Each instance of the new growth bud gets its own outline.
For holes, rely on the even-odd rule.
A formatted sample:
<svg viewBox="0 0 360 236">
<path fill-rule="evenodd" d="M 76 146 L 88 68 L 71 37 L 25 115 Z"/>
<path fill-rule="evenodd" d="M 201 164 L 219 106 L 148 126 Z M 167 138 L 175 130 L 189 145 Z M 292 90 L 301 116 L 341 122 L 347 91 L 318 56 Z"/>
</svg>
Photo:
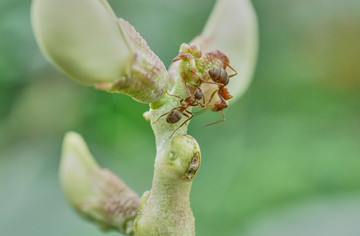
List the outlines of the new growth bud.
<svg viewBox="0 0 360 236">
<path fill-rule="evenodd" d="M 171 144 L 171 148 L 168 150 L 163 159 L 157 161 L 155 165 L 155 169 L 168 178 L 176 180 L 178 179 L 191 180 L 195 175 L 200 166 L 201 161 L 200 150 L 197 142 L 192 136 L 188 135 L 177 135 L 172 139 Z"/>
<path fill-rule="evenodd" d="M 106 230 L 113 229 L 128 234 L 133 231 L 133 222 L 139 208 L 139 196 L 132 190 L 120 179 L 110 171 L 106 169 L 100 168 L 90 153 L 84 141 L 80 135 L 74 132 L 70 132 L 65 135 L 59 172 L 61 185 L 66 197 L 71 205 L 82 215 L 100 225 L 101 228 Z"/>
<path fill-rule="evenodd" d="M 167 72 L 162 62 L 149 48 L 146 43 L 130 24 L 123 20 L 118 20 L 110 6 L 106 0 L 33 0 L 32 9 L 32 24 L 37 41 L 42 51 L 51 62 L 70 77 L 81 83 L 111 92 L 120 92 L 128 95 L 140 102 L 151 103 L 157 100 L 164 94 L 167 84 Z"/>
</svg>

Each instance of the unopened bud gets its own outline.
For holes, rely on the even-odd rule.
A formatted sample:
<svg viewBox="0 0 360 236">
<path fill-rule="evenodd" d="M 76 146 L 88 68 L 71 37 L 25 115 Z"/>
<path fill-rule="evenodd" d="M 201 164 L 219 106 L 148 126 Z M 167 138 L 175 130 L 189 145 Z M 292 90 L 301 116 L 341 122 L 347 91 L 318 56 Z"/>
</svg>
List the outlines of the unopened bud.
<svg viewBox="0 0 360 236">
<path fill-rule="evenodd" d="M 132 190 L 120 179 L 110 171 L 106 169 L 100 168 L 90 153 L 84 141 L 80 135 L 74 132 L 70 132 L 65 135 L 63 146 L 60 168 L 60 180 L 63 191 L 70 204 L 82 215 L 100 225 L 102 229 L 114 229 L 123 233 L 130 233 L 133 229 L 133 222 L 139 208 L 139 196 Z"/>
<path fill-rule="evenodd" d="M 32 11 L 32 23 L 36 38 L 40 47 L 49 60 L 70 77 L 81 83 L 111 92 L 119 92 L 127 94 L 139 102 L 148 103 L 154 102 L 164 94 L 167 83 L 167 72 L 162 62 L 149 48 L 146 43 L 130 24 L 122 20 L 118 21 L 112 9 L 106 0 L 33 0 Z"/>
<path fill-rule="evenodd" d="M 177 135 L 172 139 L 171 148 L 167 151 L 166 158 L 162 159 L 161 163 L 156 163 L 155 167 L 157 171 L 165 175 L 169 178 L 178 179 L 185 179 L 189 180 L 193 178 L 200 166 L 201 160 L 200 149 L 198 144 L 192 136 L 188 135 Z"/>
</svg>

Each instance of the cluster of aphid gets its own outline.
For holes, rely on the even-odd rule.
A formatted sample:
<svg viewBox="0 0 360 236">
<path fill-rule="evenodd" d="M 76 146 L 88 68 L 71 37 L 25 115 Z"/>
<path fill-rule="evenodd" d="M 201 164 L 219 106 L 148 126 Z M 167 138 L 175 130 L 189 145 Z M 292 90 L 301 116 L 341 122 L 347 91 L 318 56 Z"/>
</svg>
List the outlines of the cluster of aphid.
<svg viewBox="0 0 360 236">
<path fill-rule="evenodd" d="M 180 65 L 179 66 L 182 70 L 180 74 L 183 82 L 188 91 L 189 97 L 184 98 L 174 95 L 168 94 L 169 96 L 173 96 L 180 99 L 179 106 L 166 113 L 161 115 L 154 123 L 158 121 L 162 117 L 166 116 L 167 123 L 174 124 L 180 121 L 183 116 L 188 117 L 183 123 L 174 130 L 170 137 L 171 138 L 175 132 L 193 118 L 194 114 L 187 109 L 190 107 L 195 107 L 199 106 L 203 108 L 208 108 L 214 111 L 222 111 L 222 120 L 211 123 L 206 125 L 212 125 L 224 121 L 225 117 L 223 111 L 228 105 L 227 100 L 231 99 L 232 95 L 227 90 L 226 86 L 229 82 L 229 78 L 230 78 L 238 74 L 229 64 L 229 60 L 226 55 L 217 50 L 206 53 L 203 57 L 199 45 L 195 44 L 183 44 L 180 48 L 180 52 L 178 56 L 173 59 L 173 62 L 180 61 Z M 206 84 L 216 85 L 217 87 L 211 94 L 206 101 L 202 87 Z M 230 75 L 225 71 L 228 66 L 234 73 Z M 217 93 L 219 100 L 215 102 L 212 101 Z"/>
</svg>

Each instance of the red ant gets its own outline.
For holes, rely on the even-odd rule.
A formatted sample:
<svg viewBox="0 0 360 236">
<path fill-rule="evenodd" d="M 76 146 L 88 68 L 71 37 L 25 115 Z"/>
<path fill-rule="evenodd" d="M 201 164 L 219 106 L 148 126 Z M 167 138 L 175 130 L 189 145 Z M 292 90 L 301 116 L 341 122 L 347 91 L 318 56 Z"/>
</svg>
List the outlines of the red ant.
<svg viewBox="0 0 360 236">
<path fill-rule="evenodd" d="M 213 82 L 207 81 L 206 81 L 197 75 L 200 81 L 202 81 L 205 83 L 213 84 L 218 85 L 218 89 L 213 92 L 210 97 L 208 102 L 204 105 L 207 106 L 211 102 L 215 94 L 217 93 L 220 99 L 220 101 L 216 102 L 211 109 L 213 111 L 221 111 L 222 113 L 222 120 L 221 120 L 205 125 L 208 126 L 219 123 L 225 121 L 225 118 L 223 110 L 228 106 L 228 104 L 227 100 L 231 99 L 233 96 L 229 93 L 227 88 L 226 87 L 226 86 L 229 82 L 229 78 L 230 78 L 237 75 L 237 71 L 229 65 L 229 64 L 222 60 L 225 65 L 224 69 L 220 67 L 215 67 L 209 70 L 208 72 Z M 227 67 L 228 67 L 235 72 L 234 74 L 230 75 L 225 71 L 227 65 Z"/>
<path fill-rule="evenodd" d="M 221 58 L 217 58 L 225 64 L 224 68 L 220 67 L 215 67 L 209 70 L 208 72 L 213 82 L 207 81 L 203 79 L 198 75 L 195 72 L 191 71 L 193 73 L 199 78 L 199 85 L 192 83 L 192 86 L 187 85 L 185 81 L 184 83 L 187 88 L 189 92 L 190 96 L 184 99 L 184 98 L 174 95 L 167 95 L 176 97 L 180 99 L 180 106 L 174 108 L 170 111 L 161 115 L 154 123 L 155 123 L 163 116 L 167 115 L 166 120 L 168 124 L 174 124 L 180 121 L 183 115 L 188 118 L 178 127 L 174 130 L 170 137 L 171 138 L 174 134 L 180 128 L 193 118 L 194 114 L 186 109 L 190 106 L 197 106 L 206 107 L 212 100 L 216 92 L 221 100 L 216 102 L 211 109 L 213 111 L 221 111 L 223 119 L 206 125 L 207 126 L 215 124 L 221 122 L 225 121 L 225 117 L 223 111 L 228 105 L 227 100 L 231 99 L 232 95 L 227 90 L 226 86 L 229 82 L 229 78 L 237 75 L 237 71 L 230 66 L 227 62 Z M 203 93 L 200 88 L 201 82 L 218 85 L 218 89 L 213 92 L 210 97 L 209 101 L 205 105 L 205 98 Z M 226 67 L 227 66 L 235 72 L 234 74 L 230 75 L 225 71 Z M 201 104 L 200 100 L 203 100 Z M 179 59 L 173 60 L 175 61 Z"/>
<path fill-rule="evenodd" d="M 183 115 L 187 117 L 187 119 L 178 127 L 174 130 L 170 137 L 171 138 L 176 131 L 193 118 L 194 114 L 186 109 L 190 106 L 196 106 L 201 105 L 199 106 L 204 107 L 205 102 L 203 94 L 201 90 L 198 86 L 194 85 L 193 86 L 197 88 L 195 89 L 187 85 L 186 86 L 186 82 L 185 85 L 188 89 L 190 96 L 184 99 L 184 98 L 174 95 L 168 94 L 169 96 L 173 96 L 181 99 L 180 102 L 181 106 L 173 108 L 172 110 L 166 113 L 161 115 L 154 123 L 155 123 L 162 117 L 166 115 L 167 115 L 166 119 L 167 123 L 172 124 L 174 124 L 180 121 Z M 203 100 L 203 103 L 202 103 L 198 101 Z"/>
</svg>

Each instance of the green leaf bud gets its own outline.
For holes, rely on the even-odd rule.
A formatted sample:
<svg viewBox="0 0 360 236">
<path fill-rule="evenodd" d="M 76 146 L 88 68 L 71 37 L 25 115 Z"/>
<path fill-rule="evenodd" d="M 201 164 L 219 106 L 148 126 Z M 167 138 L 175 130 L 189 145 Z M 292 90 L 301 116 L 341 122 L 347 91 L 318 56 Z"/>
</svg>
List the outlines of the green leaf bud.
<svg viewBox="0 0 360 236">
<path fill-rule="evenodd" d="M 141 103 L 151 103 L 157 100 L 164 94 L 167 84 L 167 73 L 165 67 L 161 61 L 149 48 L 146 43 L 130 24 L 122 19 L 118 20 L 110 6 L 106 0 L 33 0 L 32 9 L 32 23 L 36 39 L 42 51 L 52 63 L 70 77 L 83 84 L 111 92 L 120 92 L 128 95 Z"/>
<path fill-rule="evenodd" d="M 99 167 L 89 151 L 84 141 L 80 135 L 74 132 L 70 132 L 65 135 L 63 146 L 59 173 L 61 186 L 66 197 L 73 208 L 86 218 L 100 225 L 101 229 L 108 230 L 112 229 L 124 233 L 130 234 L 133 230 L 133 222 L 139 208 L 139 196 L 132 190 L 120 179 L 110 171 Z"/>
</svg>

